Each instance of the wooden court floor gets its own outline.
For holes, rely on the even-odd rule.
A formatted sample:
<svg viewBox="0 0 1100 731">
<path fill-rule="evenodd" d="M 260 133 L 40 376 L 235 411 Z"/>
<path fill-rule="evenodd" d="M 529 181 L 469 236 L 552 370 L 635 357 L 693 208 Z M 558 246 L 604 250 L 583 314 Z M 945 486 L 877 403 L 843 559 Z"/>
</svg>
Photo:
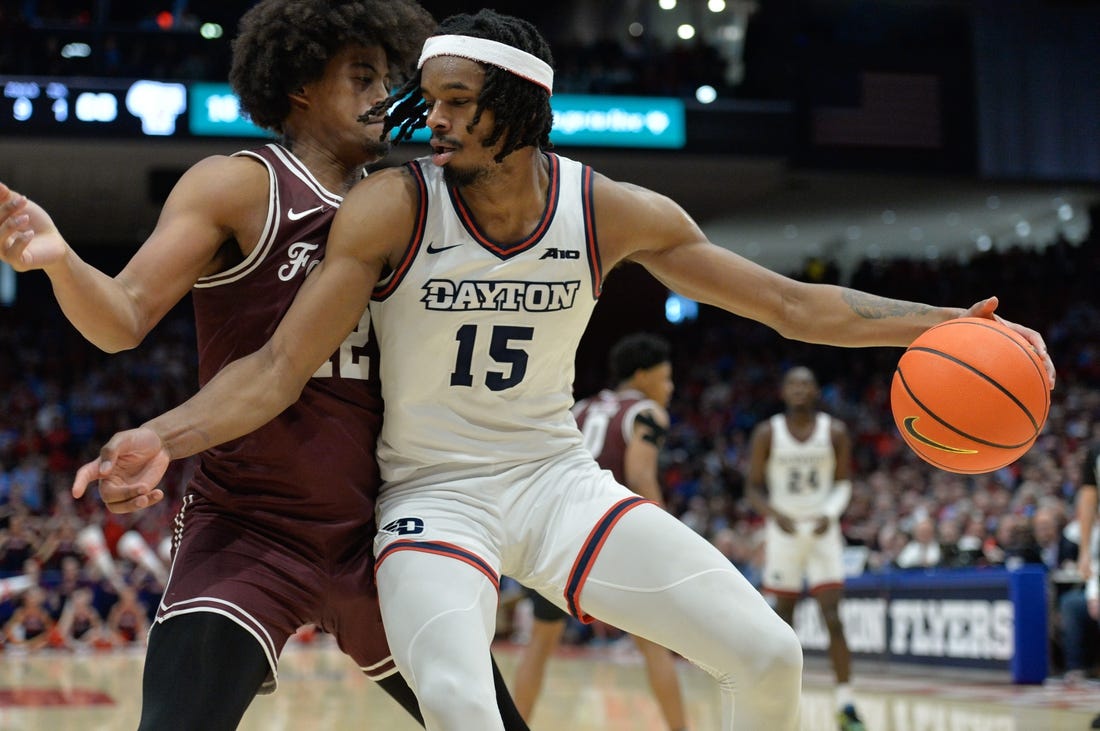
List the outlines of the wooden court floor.
<svg viewBox="0 0 1100 731">
<path fill-rule="evenodd" d="M 1004 682 L 913 675 L 910 671 L 891 673 L 889 668 L 857 668 L 853 686 L 868 731 L 1084 731 L 1100 708 L 1100 684 L 1070 690 L 1056 683 L 1018 688 Z M 122 731 L 135 729 L 139 713 L 142 653 L 41 654 L 27 655 L 0 652 L 0 731 Z M 240 727 L 243 731 L 413 731 L 417 728 L 394 703 L 356 672 L 351 662 L 324 641 L 308 645 L 290 645 L 282 660 L 278 693 L 255 700 Z M 532 724 L 532 731 L 662 731 L 658 713 L 647 689 L 640 659 L 630 646 L 616 645 L 607 650 L 563 650 L 550 664 L 546 687 Z M 694 731 L 718 729 L 718 711 L 714 687 L 702 672 L 685 663 L 680 673 Z M 803 705 L 803 731 L 835 731 L 826 668 L 808 664 Z M 506 677 L 510 677 L 518 655 L 517 647 L 499 643 L 494 650 Z"/>
</svg>

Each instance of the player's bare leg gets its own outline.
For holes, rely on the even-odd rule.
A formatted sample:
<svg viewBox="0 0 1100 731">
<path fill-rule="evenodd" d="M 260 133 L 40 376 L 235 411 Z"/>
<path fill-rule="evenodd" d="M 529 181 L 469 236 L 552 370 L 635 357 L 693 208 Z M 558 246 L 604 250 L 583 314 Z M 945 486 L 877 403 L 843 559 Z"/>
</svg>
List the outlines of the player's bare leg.
<svg viewBox="0 0 1100 731">
<path fill-rule="evenodd" d="M 561 639 L 566 623 L 564 619 L 557 621 L 544 621 L 536 619 L 533 623 L 530 640 L 519 661 L 515 675 L 513 695 L 516 706 L 525 720 L 531 721 L 534 707 L 543 684 L 546 665 Z"/>
<path fill-rule="evenodd" d="M 842 587 L 832 586 L 815 590 L 814 596 L 818 603 L 829 637 L 829 654 L 836 680 L 836 699 L 838 710 L 838 721 L 841 731 L 860 731 L 863 727 L 854 708 L 854 700 L 849 686 L 851 661 L 849 648 L 847 644 L 839 611 L 839 604 L 842 597 Z"/>
</svg>

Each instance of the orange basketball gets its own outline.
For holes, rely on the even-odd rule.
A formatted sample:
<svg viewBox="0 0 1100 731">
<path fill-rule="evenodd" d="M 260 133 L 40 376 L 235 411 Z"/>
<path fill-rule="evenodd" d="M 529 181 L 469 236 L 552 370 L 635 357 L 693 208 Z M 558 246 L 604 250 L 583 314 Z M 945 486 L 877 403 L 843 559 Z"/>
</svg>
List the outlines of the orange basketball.
<svg viewBox="0 0 1100 731">
<path fill-rule="evenodd" d="M 1040 432 L 1049 412 L 1050 397 L 1044 364 L 1025 339 L 999 322 L 983 318 L 960 318 L 934 326 L 915 339 L 900 358 L 891 386 L 891 406 L 895 422 L 906 443 L 925 461 L 946 471 L 969 474 L 991 472 L 1015 461 L 1031 447 Z"/>
</svg>

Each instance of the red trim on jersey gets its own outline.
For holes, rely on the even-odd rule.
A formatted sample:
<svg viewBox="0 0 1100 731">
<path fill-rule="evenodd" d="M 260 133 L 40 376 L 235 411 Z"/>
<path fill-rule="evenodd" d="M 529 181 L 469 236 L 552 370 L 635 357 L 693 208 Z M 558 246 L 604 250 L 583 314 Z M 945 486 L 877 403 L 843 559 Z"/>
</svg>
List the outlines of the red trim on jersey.
<svg viewBox="0 0 1100 731">
<path fill-rule="evenodd" d="M 418 210 L 413 233 L 404 255 L 387 283 L 381 287 L 376 287 L 372 295 L 372 300 L 382 300 L 389 296 L 400 283 L 408 271 L 421 246 L 424 232 L 426 226 L 428 203 L 427 188 L 423 173 L 417 161 L 411 161 L 405 165 L 412 174 L 417 184 L 418 202 Z"/>
<path fill-rule="evenodd" d="M 657 504 L 650 500 L 636 496 L 626 498 L 613 505 L 597 523 L 590 533 L 577 557 L 569 575 L 564 592 L 564 597 L 571 614 L 584 623 L 591 623 L 595 619 L 580 608 L 579 598 L 585 583 L 599 553 L 617 522 L 629 511 L 643 504 Z"/>
<path fill-rule="evenodd" d="M 602 264 L 600 256 L 596 232 L 594 204 L 594 187 L 593 183 L 594 171 L 590 166 L 584 166 L 582 173 L 582 199 L 584 222 L 589 266 L 592 276 L 594 297 L 598 298 L 602 291 Z"/>
<path fill-rule="evenodd" d="M 824 590 L 838 588 L 843 589 L 844 585 L 843 581 L 839 582 L 827 582 L 813 586 L 808 589 L 808 594 L 813 595 Z"/>
<path fill-rule="evenodd" d="M 549 229 L 555 215 L 560 195 L 560 163 L 556 155 L 549 153 L 544 153 L 549 163 L 549 189 L 547 195 L 547 204 L 538 225 L 528 237 L 513 245 L 503 245 L 491 239 L 479 229 L 459 191 L 449 186 L 448 191 L 455 209 L 463 226 L 474 240 L 499 258 L 506 259 L 528 250 L 537 244 Z"/>
<path fill-rule="evenodd" d="M 398 540 L 386 546 L 379 554 L 376 560 L 374 570 L 376 576 L 379 567 L 386 558 L 396 552 L 409 550 L 432 554 L 455 559 L 468 564 L 484 574 L 499 592 L 499 576 L 488 563 L 474 553 L 453 544 L 439 541 L 424 541 Z"/>
</svg>

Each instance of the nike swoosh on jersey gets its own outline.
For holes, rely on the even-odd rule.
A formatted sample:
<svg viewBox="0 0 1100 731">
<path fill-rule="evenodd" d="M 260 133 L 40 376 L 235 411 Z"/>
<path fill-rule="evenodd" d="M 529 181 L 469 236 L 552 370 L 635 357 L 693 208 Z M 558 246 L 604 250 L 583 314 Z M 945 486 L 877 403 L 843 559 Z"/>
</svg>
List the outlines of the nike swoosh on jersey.
<svg viewBox="0 0 1100 731">
<path fill-rule="evenodd" d="M 954 447 L 938 442 L 920 433 L 916 428 L 915 423 L 920 417 L 914 416 L 904 417 L 903 422 L 905 431 L 916 440 L 921 443 L 946 452 L 957 454 L 976 454 L 978 450 Z"/>
<path fill-rule="evenodd" d="M 292 209 L 288 209 L 287 214 L 287 218 L 292 221 L 297 221 L 307 216 L 320 211 L 323 210 L 324 206 L 319 206 L 299 212 L 297 212 Z"/>
<path fill-rule="evenodd" d="M 436 254 L 451 249 L 461 246 L 463 244 L 457 244 L 433 248 L 435 242 L 430 242 L 426 249 L 428 254 Z"/>
</svg>

